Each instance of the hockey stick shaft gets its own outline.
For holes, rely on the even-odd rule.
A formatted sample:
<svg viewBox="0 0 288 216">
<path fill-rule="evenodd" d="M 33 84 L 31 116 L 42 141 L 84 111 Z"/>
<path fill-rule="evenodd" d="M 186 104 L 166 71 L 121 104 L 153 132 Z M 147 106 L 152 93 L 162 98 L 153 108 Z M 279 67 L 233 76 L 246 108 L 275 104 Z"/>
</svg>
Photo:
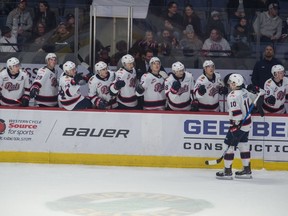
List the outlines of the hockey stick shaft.
<svg viewBox="0 0 288 216">
<path fill-rule="evenodd" d="M 258 100 L 262 94 L 260 93 L 258 93 L 257 97 L 255 99 L 252 104 L 249 108 L 249 109 L 241 123 L 240 127 L 240 129 L 248 117 L 250 115 Z M 230 146 L 228 144 L 228 146 L 223 153 L 220 158 L 219 158 L 215 160 L 206 160 L 205 163 L 207 165 L 215 165 L 220 163 L 223 159 Z"/>
</svg>

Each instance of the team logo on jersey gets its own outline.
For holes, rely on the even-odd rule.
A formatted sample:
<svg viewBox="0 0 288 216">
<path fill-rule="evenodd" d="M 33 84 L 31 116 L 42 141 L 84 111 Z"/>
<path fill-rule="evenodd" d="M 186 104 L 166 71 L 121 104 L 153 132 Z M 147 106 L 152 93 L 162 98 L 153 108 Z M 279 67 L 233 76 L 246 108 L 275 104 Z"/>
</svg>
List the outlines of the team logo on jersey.
<svg viewBox="0 0 288 216">
<path fill-rule="evenodd" d="M 0 134 L 4 134 L 4 133 L 6 129 L 6 125 L 4 120 L 2 119 L 0 119 Z"/>
</svg>

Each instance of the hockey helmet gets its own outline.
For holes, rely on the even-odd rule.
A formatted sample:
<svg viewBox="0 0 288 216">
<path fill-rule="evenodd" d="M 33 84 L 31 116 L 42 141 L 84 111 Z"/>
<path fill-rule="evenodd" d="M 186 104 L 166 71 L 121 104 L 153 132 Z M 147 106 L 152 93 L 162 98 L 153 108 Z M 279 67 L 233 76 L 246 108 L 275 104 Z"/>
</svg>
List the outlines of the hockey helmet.
<svg viewBox="0 0 288 216">
<path fill-rule="evenodd" d="M 215 66 L 214 62 L 211 60 L 205 60 L 203 64 L 203 68 L 207 67 L 208 66 Z"/>
<path fill-rule="evenodd" d="M 98 73 L 102 70 L 107 68 L 107 64 L 104 62 L 103 61 L 99 61 L 99 62 L 95 64 L 95 72 Z"/>
<path fill-rule="evenodd" d="M 63 66 L 63 70 L 65 73 L 68 72 L 73 69 L 77 67 L 76 66 L 75 63 L 71 62 L 72 61 L 69 61 L 65 62 Z"/>
<path fill-rule="evenodd" d="M 48 53 L 45 58 L 45 59 L 46 64 L 50 58 L 56 58 L 57 60 L 57 57 L 55 53 Z"/>
<path fill-rule="evenodd" d="M 285 70 L 283 66 L 279 64 L 275 65 L 274 65 L 271 70 L 272 75 L 275 77 L 276 76 L 278 72 L 283 72 L 285 75 Z"/>
<path fill-rule="evenodd" d="M 124 55 L 121 59 L 121 62 L 124 67 L 126 65 L 124 64 L 133 63 L 134 63 L 134 57 L 132 55 L 128 54 Z"/>
<path fill-rule="evenodd" d="M 11 58 L 7 60 L 7 68 L 12 69 L 13 67 L 14 66 L 20 64 L 20 61 L 15 57 L 11 57 Z"/>
<path fill-rule="evenodd" d="M 181 62 L 178 61 L 172 64 L 172 71 L 175 73 L 178 71 L 184 70 L 185 67 L 184 66 Z"/>
<path fill-rule="evenodd" d="M 161 65 L 161 62 L 159 58 L 157 57 L 152 57 L 149 62 L 149 64 L 150 68 L 152 64 L 156 62 L 159 62 Z"/>
<path fill-rule="evenodd" d="M 229 85 L 231 83 L 235 83 L 235 85 L 239 87 L 243 85 L 244 81 L 243 77 L 239 74 L 231 74 L 228 81 Z"/>
</svg>

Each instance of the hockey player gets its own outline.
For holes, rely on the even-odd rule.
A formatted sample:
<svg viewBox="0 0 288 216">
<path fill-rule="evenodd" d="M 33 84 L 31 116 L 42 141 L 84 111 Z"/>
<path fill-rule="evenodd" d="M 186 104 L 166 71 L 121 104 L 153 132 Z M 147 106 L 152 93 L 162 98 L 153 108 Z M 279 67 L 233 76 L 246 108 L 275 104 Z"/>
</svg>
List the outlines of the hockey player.
<svg viewBox="0 0 288 216">
<path fill-rule="evenodd" d="M 232 163 L 234 159 L 234 153 L 237 147 L 238 147 L 240 151 L 240 156 L 242 161 L 243 167 L 243 171 L 235 171 L 235 178 L 251 178 L 250 156 L 250 151 L 248 143 L 248 139 L 249 133 L 251 126 L 251 114 L 249 114 L 244 123 L 243 121 L 249 109 L 249 105 L 252 104 L 251 95 L 245 88 L 244 83 L 243 77 L 239 74 L 231 74 L 228 81 L 231 91 L 227 97 L 227 103 L 229 112 L 230 126 L 229 130 L 224 141 L 228 148 L 224 155 L 224 171 L 220 171 L 216 173 L 216 177 L 220 179 L 232 179 Z"/>
<path fill-rule="evenodd" d="M 167 98 L 167 110 L 178 110 L 185 111 L 183 110 L 190 111 L 191 109 L 191 102 L 193 99 L 193 91 L 195 83 L 195 81 L 191 73 L 190 73 L 186 71 L 184 65 L 180 62 L 178 61 L 172 64 L 172 72 L 169 76 L 165 81 L 165 91 Z"/>
<path fill-rule="evenodd" d="M 35 102 L 37 106 L 42 107 L 54 107 L 58 106 L 58 100 L 57 102 L 58 93 L 58 89 L 57 72 L 55 68 L 55 67 L 57 63 L 57 57 L 55 53 L 48 53 L 45 58 L 46 66 L 39 68 L 39 69 L 31 87 L 30 92 L 30 96 L 31 98 L 35 98 Z"/>
<path fill-rule="evenodd" d="M 226 95 L 228 92 L 228 88 L 224 86 L 224 84 L 222 80 L 220 74 L 215 72 L 215 66 L 212 60 L 206 60 L 203 64 L 203 75 L 199 76 L 196 82 L 194 89 L 195 96 L 196 98 L 199 102 L 199 111 L 204 111 L 219 112 L 219 95 Z"/>
<path fill-rule="evenodd" d="M 80 84 L 79 84 L 84 78 L 82 74 L 81 73 L 77 73 L 76 66 L 73 62 L 69 61 L 67 61 L 63 66 L 64 75 L 60 77 L 59 86 L 59 91 L 58 102 L 67 110 L 76 110 L 81 109 L 92 108 L 92 105 L 91 100 L 81 95 L 80 88 Z"/>
<path fill-rule="evenodd" d="M 265 113 L 281 113 L 279 114 L 287 113 L 285 109 L 284 102 L 285 104 L 285 99 L 288 99 L 288 79 L 285 75 L 285 71 L 283 66 L 278 64 L 279 65 L 274 65 L 271 70 L 273 77 L 267 80 L 264 85 L 264 89 L 266 93 L 264 97 L 263 109 Z"/>
<path fill-rule="evenodd" d="M 29 77 L 26 73 L 22 71 L 20 62 L 17 58 L 13 57 L 7 60 L 7 68 L 3 70 L 0 74 L 0 88 L 1 102 L 0 100 L 1 105 L 10 106 L 20 106 L 25 107 L 29 106 L 29 99 L 30 101 L 29 92 L 30 88 Z"/>
<path fill-rule="evenodd" d="M 119 70 L 115 72 L 115 79 L 110 87 L 110 94 L 113 96 L 117 96 L 118 108 L 119 109 L 137 109 L 137 98 L 135 89 L 136 83 L 136 72 L 134 68 L 134 57 L 129 54 L 125 54 L 121 59 L 121 62 L 123 66 Z"/>
<path fill-rule="evenodd" d="M 140 83 L 137 85 L 136 90 L 136 95 L 140 97 L 140 96 L 144 96 L 144 100 L 143 107 L 144 110 L 163 110 L 165 109 L 166 101 L 166 97 L 164 89 L 164 79 L 160 74 L 161 62 L 159 58 L 157 57 L 152 57 L 149 62 L 149 66 L 152 72 L 148 72 L 142 75 Z"/>
<path fill-rule="evenodd" d="M 111 96 L 109 92 L 109 88 L 112 83 L 115 79 L 115 73 L 109 70 L 107 65 L 104 61 L 99 61 L 99 62 L 95 64 L 95 75 L 91 77 L 88 83 L 89 88 L 89 92 L 88 93 L 90 99 L 94 105 L 97 109 L 107 109 L 116 108 L 118 104 L 117 104 L 115 96 Z"/>
</svg>

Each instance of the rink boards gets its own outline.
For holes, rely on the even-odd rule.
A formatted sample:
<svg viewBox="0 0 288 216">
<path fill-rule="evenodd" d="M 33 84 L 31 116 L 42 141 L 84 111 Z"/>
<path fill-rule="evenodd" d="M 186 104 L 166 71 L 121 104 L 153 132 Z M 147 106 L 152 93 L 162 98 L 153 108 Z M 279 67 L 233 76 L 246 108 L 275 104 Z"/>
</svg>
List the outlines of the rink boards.
<svg viewBox="0 0 288 216">
<path fill-rule="evenodd" d="M 94 110 L 82 111 L 66 111 L 62 109 L 47 109 L 35 108 L 9 109 L 0 107 L 0 162 L 58 163 L 69 164 L 93 164 L 98 165 L 172 167 L 195 168 L 217 168 L 223 165 L 209 166 L 204 165 L 205 160 L 218 158 L 225 148 L 223 141 L 229 126 L 228 113 L 172 112 L 168 111 L 162 112 L 136 111 L 132 112 L 118 111 L 98 111 Z M 253 125 L 250 135 L 250 146 L 252 153 L 252 163 L 254 169 L 288 170 L 288 125 L 288 115 L 278 115 L 261 117 L 254 114 L 253 119 Z M 234 168 L 240 167 L 240 160 L 236 159 Z M 239 152 L 235 155 L 239 158 Z"/>
</svg>

